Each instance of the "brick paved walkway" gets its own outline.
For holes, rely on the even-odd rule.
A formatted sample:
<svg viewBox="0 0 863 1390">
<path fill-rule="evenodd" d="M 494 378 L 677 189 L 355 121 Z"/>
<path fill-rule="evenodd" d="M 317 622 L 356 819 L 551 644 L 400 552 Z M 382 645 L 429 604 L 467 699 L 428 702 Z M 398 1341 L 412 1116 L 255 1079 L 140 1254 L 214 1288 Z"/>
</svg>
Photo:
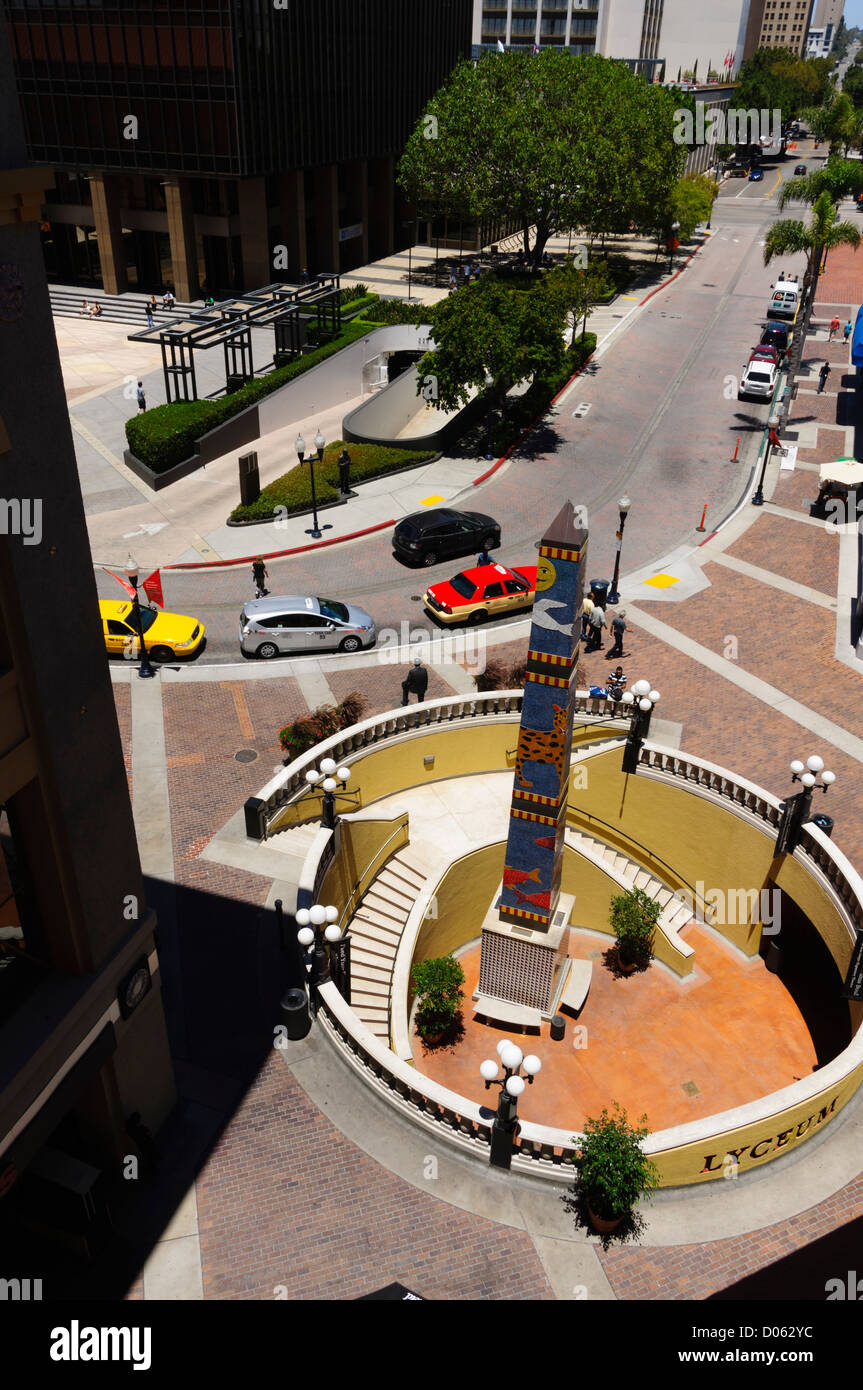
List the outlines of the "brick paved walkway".
<svg viewBox="0 0 863 1390">
<path fill-rule="evenodd" d="M 291 1298 L 349 1297 L 396 1279 L 433 1298 L 552 1298 L 541 1263 L 527 1235 L 452 1208 L 392 1175 L 344 1138 L 306 1096 L 278 1057 L 270 1053 L 201 1169 L 196 1183 L 204 1297 L 271 1299 L 275 1285 L 285 1285 Z M 713 560 L 704 565 L 711 587 L 680 603 L 646 605 L 652 616 L 730 661 L 858 736 L 860 675 L 834 659 L 835 613 L 775 586 L 784 579 L 836 597 L 838 537 L 764 508 L 726 554 L 778 577 L 769 585 Z M 231 903 L 257 908 L 265 899 L 269 881 L 198 858 L 208 840 L 272 774 L 281 759 L 277 729 L 305 707 L 295 680 L 166 686 L 163 692 L 175 868 L 178 884 L 218 895 L 226 910 L 221 932 L 229 932 Z M 735 769 L 780 794 L 789 790 L 787 763 L 817 751 L 839 777 L 826 802 L 836 819 L 835 842 L 857 863 L 863 862 L 863 808 L 859 761 L 781 713 L 631 621 L 622 662 L 631 682 L 646 674 L 662 694 L 661 716 L 682 724 L 682 747 Z M 807 1212 L 744 1237 L 663 1248 L 611 1247 L 599 1257 L 617 1298 L 700 1300 L 863 1214 L 863 1178 Z M 843 322 L 863 296 L 863 254 L 842 247 L 830 253 L 788 430 L 816 421 L 815 447 L 799 449 L 798 462 L 817 464 L 844 454 L 845 426 L 853 422 L 856 407 L 846 345 L 825 343 L 822 326 L 835 311 Z M 354 688 L 367 695 L 371 714 L 398 703 L 405 667 L 376 665 L 327 677 L 337 700 Z M 779 476 L 772 503 L 804 517 L 817 490 L 817 473 L 802 468 Z M 610 663 L 604 651 L 581 658 L 579 685 L 601 683 Z M 130 717 L 128 689 L 116 686 L 118 716 L 129 767 Z M 829 393 L 812 395 L 811 377 L 825 356 L 833 367 Z M 494 655 L 509 662 L 524 655 L 524 641 L 494 647 Z M 432 671 L 428 697 L 450 693 L 444 678 Z M 235 761 L 241 748 L 258 752 L 254 762 Z M 337 1203 L 320 1174 L 338 1181 Z M 228 1066 L 224 1045 L 216 1065 Z"/>
</svg>

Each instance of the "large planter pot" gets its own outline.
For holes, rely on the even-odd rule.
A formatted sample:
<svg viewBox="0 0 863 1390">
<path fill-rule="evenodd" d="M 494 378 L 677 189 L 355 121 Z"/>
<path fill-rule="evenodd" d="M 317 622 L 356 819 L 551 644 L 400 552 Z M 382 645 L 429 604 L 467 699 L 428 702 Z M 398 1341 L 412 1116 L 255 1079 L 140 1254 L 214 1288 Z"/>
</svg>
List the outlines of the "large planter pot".
<svg viewBox="0 0 863 1390">
<path fill-rule="evenodd" d="M 604 1219 L 597 1216 L 593 1211 L 588 1203 L 588 1213 L 591 1223 L 598 1234 L 609 1234 L 619 1227 L 625 1218 L 626 1213 L 620 1215 L 612 1219 Z"/>
<path fill-rule="evenodd" d="M 637 969 L 637 962 L 630 962 L 625 959 L 618 948 L 617 959 L 618 969 L 625 975 L 630 975 Z"/>
</svg>

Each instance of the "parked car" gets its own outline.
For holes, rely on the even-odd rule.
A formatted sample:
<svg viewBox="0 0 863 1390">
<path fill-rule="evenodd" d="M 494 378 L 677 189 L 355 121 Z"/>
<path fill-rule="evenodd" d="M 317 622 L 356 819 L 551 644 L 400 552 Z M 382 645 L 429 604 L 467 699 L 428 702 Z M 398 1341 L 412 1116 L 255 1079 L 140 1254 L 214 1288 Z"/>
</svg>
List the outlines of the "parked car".
<svg viewBox="0 0 863 1390">
<path fill-rule="evenodd" d="M 307 596 L 269 596 L 247 602 L 239 617 L 239 644 L 244 654 L 269 659 L 281 653 L 290 654 L 304 650 L 353 652 L 374 645 L 377 635 L 376 624 L 369 614 L 360 608 L 331 599 Z"/>
<path fill-rule="evenodd" d="M 743 366 L 738 391 L 738 399 L 743 399 L 749 397 L 756 397 L 760 399 L 771 399 L 775 390 L 777 375 L 777 367 L 775 363 L 763 360 L 755 359 Z"/>
<path fill-rule="evenodd" d="M 763 180 L 763 170 L 759 167 L 755 167 L 750 170 L 749 177 L 749 181 L 759 181 Z"/>
<path fill-rule="evenodd" d="M 801 288 L 796 277 L 786 278 L 780 277 L 772 288 L 772 294 L 767 311 L 767 319 L 792 319 L 796 317 L 801 296 Z"/>
<path fill-rule="evenodd" d="M 193 617 L 167 612 L 162 612 L 141 604 L 140 611 L 141 624 L 148 655 L 157 661 L 169 661 L 178 657 L 194 656 L 205 642 L 205 627 Z M 138 654 L 139 639 L 134 616 L 134 604 L 130 601 L 100 600 L 99 605 L 106 651 L 110 654 L 133 657 Z"/>
<path fill-rule="evenodd" d="M 780 354 L 780 359 L 786 356 L 790 345 L 791 331 L 788 324 L 775 320 L 768 319 L 764 326 L 761 337 L 761 344 L 776 347 Z"/>
<path fill-rule="evenodd" d="M 463 512 L 448 508 L 437 508 L 412 514 L 398 523 L 393 534 L 393 548 L 397 557 L 412 562 L 431 566 L 442 560 L 499 547 L 501 543 L 500 525 L 492 518 L 479 512 Z"/>
<path fill-rule="evenodd" d="M 761 344 L 750 349 L 750 362 L 760 359 L 772 362 L 779 366 L 782 354 L 776 346 L 768 344 Z"/>
<path fill-rule="evenodd" d="M 805 176 L 808 171 L 805 163 L 798 163 L 795 167 L 793 172 L 794 176 Z"/>
<path fill-rule="evenodd" d="M 441 622 L 450 625 L 462 622 L 476 623 L 532 606 L 534 602 L 537 566 L 523 566 L 511 569 L 496 563 L 463 571 L 450 580 L 435 584 L 426 591 L 423 601 L 429 612 Z"/>
</svg>

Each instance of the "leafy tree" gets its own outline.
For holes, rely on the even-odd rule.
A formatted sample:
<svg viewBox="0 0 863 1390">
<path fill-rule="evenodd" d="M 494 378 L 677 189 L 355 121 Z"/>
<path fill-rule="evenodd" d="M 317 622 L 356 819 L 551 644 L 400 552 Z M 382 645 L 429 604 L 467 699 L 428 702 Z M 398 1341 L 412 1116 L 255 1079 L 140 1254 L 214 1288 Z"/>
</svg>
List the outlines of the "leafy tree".
<svg viewBox="0 0 863 1390">
<path fill-rule="evenodd" d="M 678 234 L 681 241 L 689 240 L 698 225 L 709 219 L 713 203 L 718 191 L 718 186 L 714 178 L 707 174 L 693 174 L 685 177 L 678 181 L 672 193 L 667 221 L 662 228 L 663 232 L 669 230 L 672 222 L 676 221 L 680 224 Z"/>
<path fill-rule="evenodd" d="M 803 284 L 804 294 L 811 285 L 814 291 L 822 258 L 825 251 L 841 243 L 857 247 L 862 235 L 852 222 L 838 222 L 838 211 L 827 191 L 819 194 L 813 205 L 808 225 L 796 219 L 786 219 L 775 222 L 767 233 L 764 250 L 764 265 L 779 257 L 784 258 L 798 253 L 806 255 L 806 267 Z"/>
<path fill-rule="evenodd" d="M 829 92 L 829 61 L 822 59 L 803 59 L 789 49 L 760 48 L 741 66 L 738 86 L 734 96 L 734 107 L 746 109 L 769 110 L 780 109 L 783 119 L 799 114 L 804 108 L 821 105 Z"/>
<path fill-rule="evenodd" d="M 586 269 L 576 267 L 572 257 L 568 256 L 563 264 L 556 266 L 545 274 L 544 281 L 545 289 L 563 308 L 568 319 L 571 315 L 571 335 L 570 346 L 574 346 L 578 322 L 582 321 L 582 339 L 585 335 L 587 322 L 593 306 L 609 289 L 606 268 L 603 264 L 590 263 Z"/>
<path fill-rule="evenodd" d="M 467 403 L 472 389 L 486 391 L 486 373 L 492 374 L 493 394 L 500 399 L 512 385 L 539 375 L 550 376 L 562 369 L 565 357 L 564 332 L 567 318 L 563 296 L 550 290 L 545 276 L 530 290 L 516 289 L 488 274 L 479 284 L 456 292 L 434 306 L 431 315 L 436 346 L 418 361 L 418 394 L 429 376 L 436 382 L 437 398 L 445 409 L 455 409 Z"/>
<path fill-rule="evenodd" d="M 860 109 L 863 105 L 863 68 L 852 66 L 848 71 L 843 83 L 843 92 L 851 98 L 855 108 Z M 863 52 L 858 57 L 863 63 Z"/>
<path fill-rule="evenodd" d="M 590 233 L 653 225 L 685 160 L 685 148 L 673 142 L 675 103 L 671 93 L 632 74 L 624 63 L 594 55 L 578 58 L 549 48 L 536 57 L 514 53 L 488 55 L 475 63 L 462 61 L 430 102 L 408 141 L 399 166 L 399 182 L 411 200 L 435 204 L 441 213 L 502 222 L 516 220 L 523 233 L 525 255 L 531 254 L 529 230 L 535 228 L 533 259 L 537 265 L 551 233 L 585 227 Z"/>
<path fill-rule="evenodd" d="M 789 180 L 784 183 L 779 199 L 780 210 L 792 202 L 801 202 L 811 206 L 822 193 L 828 192 L 833 202 L 838 203 L 843 197 L 854 196 L 863 191 L 863 162 L 831 156 L 821 168 L 811 172 L 804 178 Z"/>
</svg>

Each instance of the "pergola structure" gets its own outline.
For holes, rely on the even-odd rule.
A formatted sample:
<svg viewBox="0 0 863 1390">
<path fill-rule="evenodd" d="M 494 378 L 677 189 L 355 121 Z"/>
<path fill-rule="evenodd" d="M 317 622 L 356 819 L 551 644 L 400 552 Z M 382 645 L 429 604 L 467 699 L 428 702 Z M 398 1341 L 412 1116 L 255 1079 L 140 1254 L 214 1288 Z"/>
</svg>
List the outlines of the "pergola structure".
<svg viewBox="0 0 863 1390">
<path fill-rule="evenodd" d="M 316 327 L 337 333 L 341 326 L 341 292 L 339 274 L 320 275 L 310 284 L 297 287 L 276 283 L 224 301 L 181 318 L 177 322 L 143 330 L 129 335 L 130 340 L 160 343 L 167 402 L 198 400 L 194 355 L 195 349 L 207 351 L 221 344 L 224 354 L 226 392 L 234 391 L 253 378 L 255 373 L 252 352 L 252 328 L 272 325 L 274 332 L 274 363 L 277 368 L 299 354 L 305 342 L 305 324 L 311 310 L 315 311 Z"/>
</svg>

